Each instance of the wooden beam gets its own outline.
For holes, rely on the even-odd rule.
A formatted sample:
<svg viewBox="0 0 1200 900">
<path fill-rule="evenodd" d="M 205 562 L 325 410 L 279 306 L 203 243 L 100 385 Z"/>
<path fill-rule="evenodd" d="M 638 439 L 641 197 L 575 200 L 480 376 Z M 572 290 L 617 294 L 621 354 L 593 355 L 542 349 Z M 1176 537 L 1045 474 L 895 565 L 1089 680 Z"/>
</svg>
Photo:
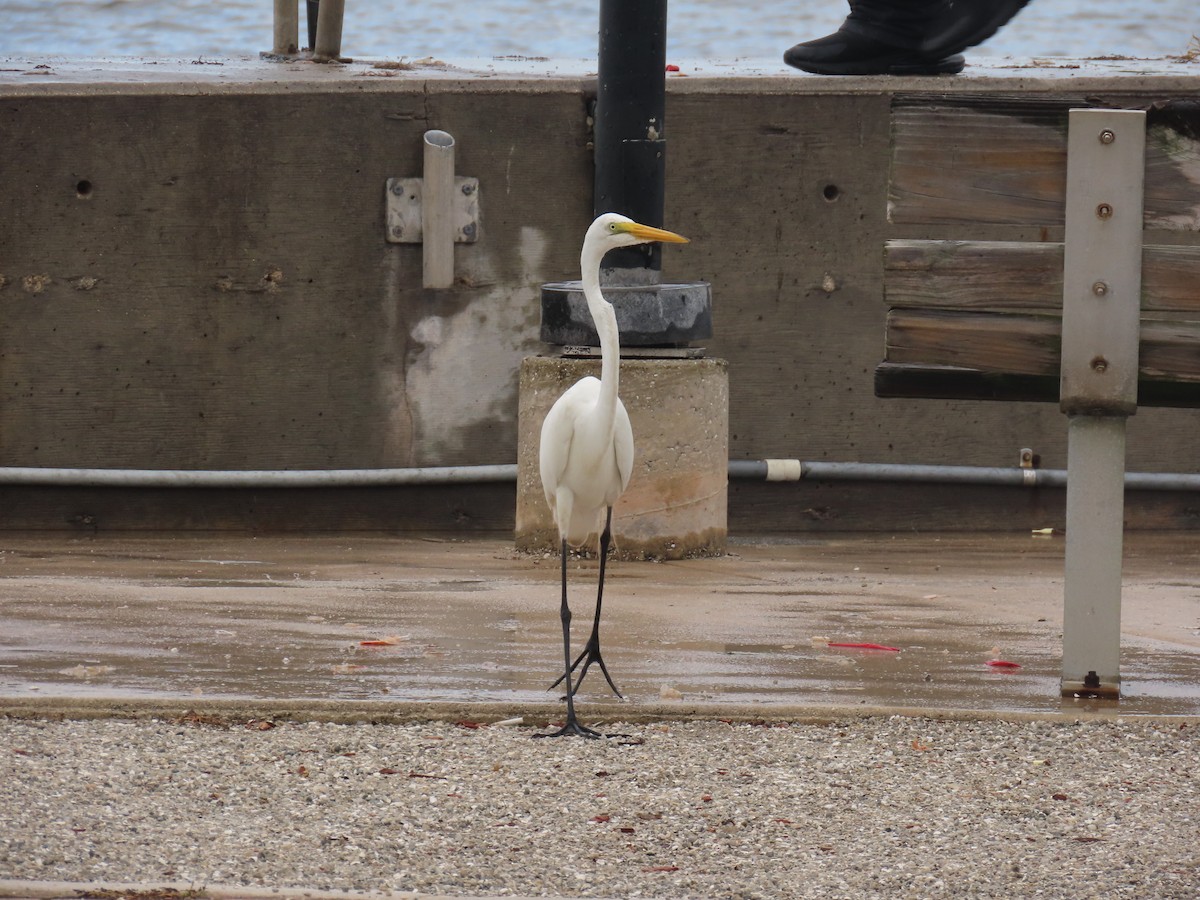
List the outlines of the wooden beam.
<svg viewBox="0 0 1200 900">
<path fill-rule="evenodd" d="M 887 315 L 885 347 L 885 360 L 889 362 L 957 366 L 1013 375 L 1058 375 L 1061 350 L 1061 320 L 1057 317 L 948 310 L 893 309 Z"/>
<path fill-rule="evenodd" d="M 900 106 L 892 110 L 893 154 L 889 202 L 889 221 L 898 224 L 959 224 L 1062 225 L 1066 170 L 1066 107 L 1029 108 L 998 103 L 994 107 L 974 108 L 945 103 L 933 106 Z"/>
<path fill-rule="evenodd" d="M 884 296 L 888 307 L 926 307 L 976 309 L 1062 309 L 1063 248 L 1061 243 L 905 240 L 886 241 L 884 256 Z"/>
<path fill-rule="evenodd" d="M 1060 378 L 1056 375 L 1009 375 L 961 367 L 895 363 L 885 362 L 877 366 L 874 373 L 874 392 L 877 397 L 885 399 L 929 399 L 1059 403 Z M 1138 382 L 1138 406 L 1145 407 L 1200 408 L 1200 383 L 1159 381 L 1143 377 Z"/>
<path fill-rule="evenodd" d="M 965 367 L 884 362 L 877 366 L 874 373 L 874 390 L 877 397 L 889 399 L 919 399 L 976 400 L 1014 402 L 1058 402 L 1059 380 L 1058 376 L 1015 375 L 987 372 Z"/>
<path fill-rule="evenodd" d="M 895 309 L 888 312 L 885 345 L 885 362 L 931 366 L 955 366 L 1008 375 L 1059 376 L 1061 344 L 1061 319 L 1053 316 L 925 309 Z M 1200 322 L 1171 322 L 1146 320 L 1142 322 L 1139 352 L 1139 377 L 1154 380 L 1200 382 Z"/>
<path fill-rule="evenodd" d="M 1058 226 L 1063 225 L 1066 177 L 1066 133 L 1068 108 L 1095 105 L 1083 99 L 1029 100 L 1002 97 L 946 98 L 899 98 L 892 109 L 893 151 L 888 220 L 897 224 L 986 226 L 991 225 Z M 1194 100 L 1177 100 L 1154 105 L 1148 113 L 1144 227 L 1152 229 L 1200 231 L 1200 103 Z"/>
<path fill-rule="evenodd" d="M 1142 259 L 1142 311 L 1200 313 L 1200 247 L 1190 246 L 1176 246 L 1144 245 Z"/>
<path fill-rule="evenodd" d="M 1061 310 L 1063 291 L 1063 247 L 1062 243 L 1023 242 L 891 240 L 885 243 L 884 270 L 885 300 L 890 307 L 927 307 L 973 309 L 1030 309 Z M 1200 246 L 1145 245 L 1142 256 L 1142 311 L 1200 313 Z"/>
</svg>

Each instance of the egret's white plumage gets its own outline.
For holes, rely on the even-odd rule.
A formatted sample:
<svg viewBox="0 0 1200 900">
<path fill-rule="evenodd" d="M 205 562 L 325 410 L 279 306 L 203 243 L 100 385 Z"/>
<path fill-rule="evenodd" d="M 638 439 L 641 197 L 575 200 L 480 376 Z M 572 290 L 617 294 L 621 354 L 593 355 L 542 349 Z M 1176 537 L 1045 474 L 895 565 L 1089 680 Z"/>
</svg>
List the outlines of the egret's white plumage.
<svg viewBox="0 0 1200 900">
<path fill-rule="evenodd" d="M 619 337 L 615 311 L 601 293 L 599 272 L 603 256 L 612 249 L 653 241 L 684 243 L 687 239 L 672 232 L 640 224 L 618 214 L 608 213 L 599 216 L 587 230 L 581 254 L 581 286 L 601 344 L 601 377 L 584 376 L 560 396 L 546 416 L 541 431 L 539 451 L 540 473 L 545 495 L 559 533 L 562 556 L 562 611 L 566 670 L 562 679 L 567 683 L 568 723 L 558 734 L 572 733 L 596 736 L 594 732 L 577 724 L 572 698 L 592 662 L 597 662 L 613 690 L 618 693 L 600 656 L 598 632 L 605 563 L 610 537 L 611 510 L 628 484 L 633 467 L 634 443 L 629 417 L 619 397 Z M 568 546 L 581 546 L 594 534 L 600 534 L 600 570 L 593 632 L 582 655 L 572 664 L 569 647 L 570 610 L 567 603 L 566 560 Z M 585 663 L 576 683 L 571 683 L 571 673 L 581 662 Z"/>
<path fill-rule="evenodd" d="M 561 537 L 577 548 L 602 530 L 605 510 L 614 505 L 627 486 L 631 475 L 634 452 L 632 428 L 624 405 L 616 394 L 616 384 L 611 390 L 615 404 L 604 398 L 605 387 L 600 379 L 588 376 L 579 380 L 560 397 L 547 416 L 541 435 L 540 464 L 543 487 Z"/>
</svg>

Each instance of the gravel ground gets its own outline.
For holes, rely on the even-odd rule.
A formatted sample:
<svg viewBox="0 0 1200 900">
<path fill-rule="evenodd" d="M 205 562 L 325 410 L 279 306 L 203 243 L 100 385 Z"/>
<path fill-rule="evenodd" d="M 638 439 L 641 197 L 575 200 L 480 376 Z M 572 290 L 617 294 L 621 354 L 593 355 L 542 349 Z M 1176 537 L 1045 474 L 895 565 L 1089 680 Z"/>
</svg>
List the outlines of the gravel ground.
<svg viewBox="0 0 1200 900">
<path fill-rule="evenodd" d="M 1200 732 L 1197 725 L 1166 721 L 1002 722 L 875 717 L 821 724 L 735 725 L 715 721 L 613 726 L 628 735 L 603 741 L 531 741 L 531 728 L 463 725 L 207 724 L 201 722 L 0 720 L 0 878 L 415 891 L 446 894 L 641 897 L 1196 897 L 1200 889 Z"/>
</svg>

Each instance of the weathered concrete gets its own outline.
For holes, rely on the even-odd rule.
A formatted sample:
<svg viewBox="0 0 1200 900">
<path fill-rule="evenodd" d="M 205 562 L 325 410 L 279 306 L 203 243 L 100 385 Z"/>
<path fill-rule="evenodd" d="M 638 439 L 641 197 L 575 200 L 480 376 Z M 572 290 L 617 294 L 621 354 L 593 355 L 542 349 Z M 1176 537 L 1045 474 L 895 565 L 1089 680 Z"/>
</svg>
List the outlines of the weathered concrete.
<svg viewBox="0 0 1200 900">
<path fill-rule="evenodd" d="M 729 385 L 727 362 L 714 359 L 624 359 L 620 371 L 621 396 L 631 419 L 636 445 L 633 473 L 628 488 L 614 508 L 613 527 L 615 552 L 621 557 L 675 559 L 724 553 L 727 534 L 728 409 Z M 560 542 L 540 482 L 538 451 L 541 426 L 547 412 L 562 393 L 584 375 L 599 375 L 599 360 L 533 356 L 522 363 L 518 445 L 518 484 L 516 510 L 516 547 L 524 551 L 556 550 Z"/>
<path fill-rule="evenodd" d="M 503 61 L 472 67 L 425 63 L 410 69 L 230 61 L 86 63 L 9 59 L 0 68 L 0 245 L 0 465 L 194 468 L 321 468 L 508 463 L 517 455 L 517 375 L 521 360 L 538 352 L 538 292 L 544 283 L 577 277 L 578 246 L 592 207 L 587 103 L 595 85 L 585 66 Z M 891 99 L 898 93 L 1009 94 L 1134 106 L 1200 92 L 1200 64 L 1162 60 L 977 68 L 965 77 L 840 79 L 784 76 L 780 68 L 691 67 L 668 82 L 666 224 L 693 240 L 668 259 L 664 277 L 710 280 L 715 300 L 711 355 L 730 361 L 730 456 L 1004 465 L 1032 446 L 1047 466 L 1064 466 L 1066 422 L 1052 405 L 877 400 L 870 374 L 882 356 L 882 243 L 909 233 L 886 220 Z M 436 292 L 421 288 L 420 247 L 385 242 L 382 189 L 388 177 L 420 174 L 421 135 L 431 127 L 455 134 L 459 174 L 480 178 L 481 240 L 456 247 L 456 285 Z M 827 515 L 829 490 L 804 485 L 794 505 L 750 487 L 734 493 L 730 522 L 752 519 L 756 529 L 953 527 L 955 509 L 991 528 L 1042 526 L 1026 496 L 1001 491 L 990 508 L 955 489 L 933 504 L 949 514 L 925 515 L 928 491 L 836 487 L 844 505 Z M 92 527 L 98 495 L 107 522 L 151 528 L 179 520 L 178 495 L 5 491 L 9 527 Z M 201 527 L 267 527 L 284 516 L 297 527 L 383 526 L 416 513 L 425 496 L 362 492 L 293 502 L 286 516 L 242 515 L 239 502 L 201 501 L 190 524 Z M 1130 422 L 1129 469 L 1194 471 L 1200 416 L 1191 411 L 1143 410 Z M 512 522 L 511 493 L 482 492 L 452 506 L 460 523 Z M 1131 521 L 1154 527 L 1192 527 L 1195 502 L 1179 496 L 1162 505 L 1130 509 Z M 969 238 L 1039 240 L 1044 236 L 991 225 Z"/>
</svg>

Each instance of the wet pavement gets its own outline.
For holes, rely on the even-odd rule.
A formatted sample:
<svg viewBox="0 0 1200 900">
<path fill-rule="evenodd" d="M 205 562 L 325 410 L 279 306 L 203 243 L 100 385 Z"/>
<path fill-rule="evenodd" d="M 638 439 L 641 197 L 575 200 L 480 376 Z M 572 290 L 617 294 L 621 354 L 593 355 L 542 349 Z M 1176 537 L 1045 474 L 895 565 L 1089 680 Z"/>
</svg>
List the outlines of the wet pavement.
<svg viewBox="0 0 1200 900">
<path fill-rule="evenodd" d="M 500 718 L 556 709 L 547 688 L 562 667 L 557 558 L 517 554 L 507 540 L 344 535 L 308 537 L 172 536 L 73 537 L 50 534 L 0 538 L 0 710 L 52 710 L 66 703 L 174 705 L 287 702 L 300 711 L 418 711 L 448 704 L 460 714 Z M 805 708 L 907 709 L 1047 714 L 1092 710 L 1121 715 L 1200 715 L 1200 535 L 1141 533 L 1126 538 L 1122 666 L 1124 698 L 1113 704 L 1060 698 L 1062 536 L 986 535 L 860 536 L 735 541 L 723 559 L 611 563 L 602 627 L 605 658 L 627 701 L 615 703 L 599 672 L 593 670 L 580 694 L 581 709 L 608 715 L 783 715 Z M 576 648 L 590 626 L 596 571 L 595 560 L 571 559 Z M 886 644 L 901 652 L 830 647 L 826 642 Z M 1017 663 L 1020 669 L 989 666 L 996 658 Z"/>
</svg>

